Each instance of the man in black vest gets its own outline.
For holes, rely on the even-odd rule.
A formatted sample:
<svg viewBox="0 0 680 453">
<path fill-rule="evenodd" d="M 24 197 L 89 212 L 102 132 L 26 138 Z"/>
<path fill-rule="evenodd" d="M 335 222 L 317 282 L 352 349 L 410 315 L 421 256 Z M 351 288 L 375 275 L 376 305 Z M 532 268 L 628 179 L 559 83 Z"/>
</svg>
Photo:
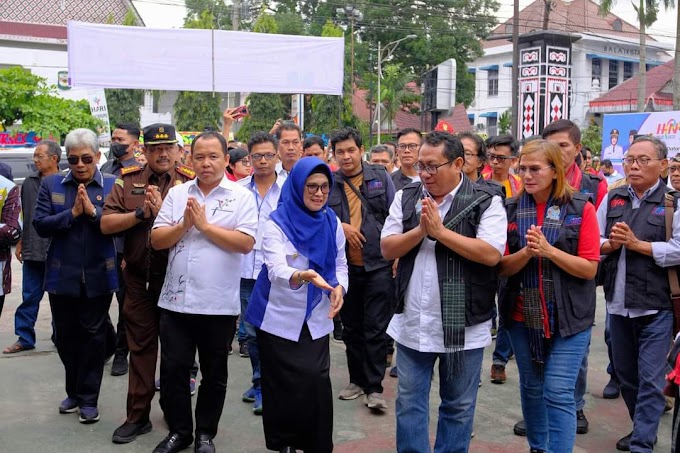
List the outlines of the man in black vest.
<svg viewBox="0 0 680 453">
<path fill-rule="evenodd" d="M 422 184 L 410 184 L 397 193 L 382 231 L 381 249 L 386 259 L 399 259 L 396 281 L 397 310 L 388 327 L 388 333 L 397 341 L 399 386 L 396 408 L 397 422 L 396 437 L 397 451 L 430 451 L 428 423 L 430 387 L 434 364 L 439 358 L 439 370 L 441 403 L 434 451 L 467 452 L 471 434 L 484 347 L 491 343 L 491 322 L 498 279 L 495 268 L 505 249 L 507 234 L 507 219 L 501 198 L 496 192 L 473 183 L 463 174 L 464 148 L 459 139 L 445 132 L 432 132 L 425 137 L 415 169 L 421 176 Z"/>
<path fill-rule="evenodd" d="M 602 264 L 603 286 L 610 319 L 610 332 L 614 367 L 620 382 L 621 393 L 633 422 L 633 431 L 618 441 L 616 447 L 621 451 L 652 452 L 660 419 L 666 402 L 662 392 L 667 365 L 665 359 L 671 338 L 673 321 L 667 267 L 680 264 L 680 211 L 674 210 L 671 240 L 666 242 L 664 195 L 671 190 L 661 182 L 659 176 L 668 165 L 666 144 L 654 137 L 644 136 L 635 140 L 623 160 L 629 184 L 612 190 L 604 199 L 597 213 L 602 242 L 601 253 L 607 255 Z"/>
<path fill-rule="evenodd" d="M 390 175 L 392 179 L 396 190 L 400 190 L 404 187 L 412 182 L 420 182 L 420 177 L 412 166 L 417 162 L 422 139 L 422 135 L 419 130 L 411 128 L 401 129 L 397 134 L 397 142 L 396 149 L 401 165 L 399 169 Z"/>
<path fill-rule="evenodd" d="M 329 197 L 328 204 L 340 219 L 347 241 L 347 255 L 349 271 L 349 287 L 341 313 L 343 328 L 343 340 L 346 346 L 350 384 L 338 395 L 341 400 L 351 400 L 365 394 L 365 403 L 371 410 L 382 410 L 387 407 L 382 394 L 383 388 L 381 383 L 384 376 L 387 347 L 385 332 L 392 312 L 393 282 L 391 269 L 392 262 L 383 258 L 380 248 L 380 233 L 393 199 L 395 190 L 389 175 L 383 165 L 372 165 L 362 161 L 364 151 L 360 134 L 354 129 L 346 128 L 334 132 L 331 137 L 333 153 L 340 168 L 335 174 L 335 181 Z"/>
</svg>

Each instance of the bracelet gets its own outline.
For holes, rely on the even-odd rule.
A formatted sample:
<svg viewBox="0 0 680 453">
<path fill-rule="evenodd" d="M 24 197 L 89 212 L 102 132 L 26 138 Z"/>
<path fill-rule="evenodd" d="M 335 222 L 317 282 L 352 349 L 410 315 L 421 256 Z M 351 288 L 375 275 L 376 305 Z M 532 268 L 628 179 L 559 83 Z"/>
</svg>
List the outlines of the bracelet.
<svg viewBox="0 0 680 453">
<path fill-rule="evenodd" d="M 309 281 L 304 279 L 301 275 L 301 271 L 298 271 L 298 276 L 299 284 L 302 285 L 309 283 Z"/>
</svg>

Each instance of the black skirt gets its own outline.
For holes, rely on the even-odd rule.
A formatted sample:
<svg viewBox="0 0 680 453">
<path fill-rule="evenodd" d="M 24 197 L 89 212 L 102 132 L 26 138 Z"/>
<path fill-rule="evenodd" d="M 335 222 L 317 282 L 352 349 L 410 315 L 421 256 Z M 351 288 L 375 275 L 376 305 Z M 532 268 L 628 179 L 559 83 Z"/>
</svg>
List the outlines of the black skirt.
<svg viewBox="0 0 680 453">
<path fill-rule="evenodd" d="M 278 451 L 287 446 L 309 453 L 324 453 L 333 451 L 332 435 L 333 421 L 332 391 L 329 374 L 330 364 L 329 339 L 327 335 L 316 340 L 312 340 L 308 327 L 304 324 L 299 342 L 290 341 L 257 329 L 257 335 L 261 364 L 261 380 L 263 403 L 263 424 L 267 449 Z"/>
</svg>

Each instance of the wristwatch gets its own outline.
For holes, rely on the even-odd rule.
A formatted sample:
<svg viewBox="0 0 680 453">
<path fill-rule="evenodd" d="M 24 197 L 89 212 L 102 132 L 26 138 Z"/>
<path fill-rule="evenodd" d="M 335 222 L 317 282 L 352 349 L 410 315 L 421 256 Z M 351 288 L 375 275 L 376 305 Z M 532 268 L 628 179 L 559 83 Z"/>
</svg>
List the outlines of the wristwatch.
<svg viewBox="0 0 680 453">
<path fill-rule="evenodd" d="M 143 222 L 145 219 L 144 215 L 144 211 L 142 207 L 137 207 L 135 210 L 135 216 L 139 221 Z"/>
<path fill-rule="evenodd" d="M 97 211 L 96 207 L 93 207 L 92 214 L 91 212 L 91 217 L 94 219 L 96 219 L 97 215 Z"/>
</svg>

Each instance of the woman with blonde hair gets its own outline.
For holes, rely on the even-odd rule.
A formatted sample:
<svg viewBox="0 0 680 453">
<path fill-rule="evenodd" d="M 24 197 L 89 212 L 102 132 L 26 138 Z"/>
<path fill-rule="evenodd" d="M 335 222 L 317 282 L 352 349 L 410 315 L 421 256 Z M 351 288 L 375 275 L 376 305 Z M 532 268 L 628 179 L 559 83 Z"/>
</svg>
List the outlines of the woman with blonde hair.
<svg viewBox="0 0 680 453">
<path fill-rule="evenodd" d="M 533 140 L 525 145 L 519 157 L 518 175 L 522 178 L 523 188 L 515 197 L 505 201 L 508 217 L 508 249 L 500 264 L 500 274 L 510 279 L 501 294 L 501 313 L 508 328 L 519 371 L 522 408 L 531 452 L 572 452 L 576 432 L 575 385 L 581 362 L 589 343 L 595 311 L 595 276 L 599 259 L 599 231 L 595 209 L 585 194 L 574 192 L 566 180 L 560 147 L 545 140 Z"/>
</svg>

